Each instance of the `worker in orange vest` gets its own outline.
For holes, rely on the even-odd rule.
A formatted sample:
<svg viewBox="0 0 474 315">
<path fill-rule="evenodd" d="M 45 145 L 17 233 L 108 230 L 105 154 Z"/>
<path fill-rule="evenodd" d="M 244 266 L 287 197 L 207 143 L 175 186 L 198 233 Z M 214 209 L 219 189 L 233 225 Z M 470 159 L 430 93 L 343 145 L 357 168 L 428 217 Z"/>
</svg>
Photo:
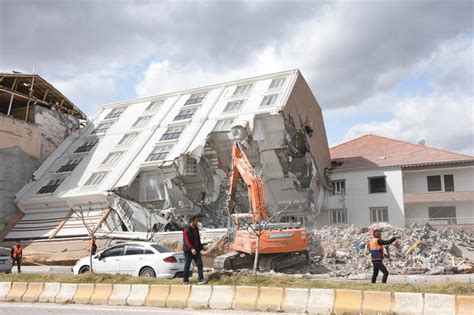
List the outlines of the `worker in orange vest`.
<svg viewBox="0 0 474 315">
<path fill-rule="evenodd" d="M 90 255 L 95 255 L 97 250 L 96 237 L 94 236 L 93 235 L 88 245 L 88 251 L 92 254 Z"/>
<path fill-rule="evenodd" d="M 374 230 L 373 234 L 373 238 L 371 240 L 369 244 L 370 253 L 373 266 L 373 273 L 371 281 L 372 283 L 376 283 L 376 279 L 380 270 L 383 274 L 382 283 L 386 283 L 389 273 L 386 268 L 383 262 L 384 257 L 387 256 L 385 250 L 384 246 L 389 245 L 395 241 L 398 237 L 393 237 L 388 240 L 381 240 L 381 230 Z"/>
<path fill-rule="evenodd" d="M 15 245 L 14 245 L 11 250 L 12 268 L 15 264 L 16 262 L 17 266 L 18 273 L 21 273 L 21 269 L 22 253 L 22 249 L 21 245 L 19 241 L 17 241 Z"/>
</svg>

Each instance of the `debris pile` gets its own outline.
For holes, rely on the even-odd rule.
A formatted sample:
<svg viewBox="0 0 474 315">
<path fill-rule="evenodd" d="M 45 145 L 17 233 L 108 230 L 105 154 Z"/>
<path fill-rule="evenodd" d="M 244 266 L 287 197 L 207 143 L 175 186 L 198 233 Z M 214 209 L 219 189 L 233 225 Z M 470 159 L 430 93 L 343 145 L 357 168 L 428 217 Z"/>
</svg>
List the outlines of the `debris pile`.
<svg viewBox="0 0 474 315">
<path fill-rule="evenodd" d="M 382 239 L 388 239 L 395 235 L 399 237 L 392 245 L 386 246 L 389 256 L 384 262 L 392 274 L 435 274 L 468 273 L 474 272 L 474 238 L 472 234 L 466 232 L 462 229 L 436 229 L 429 225 L 413 225 L 408 228 L 395 227 L 388 224 L 380 224 L 369 227 L 358 227 L 346 225 L 339 225 L 327 226 L 319 230 L 314 230 L 310 238 L 310 272 L 318 266 L 322 266 L 329 270 L 330 276 L 341 277 L 350 277 L 369 272 L 372 267 L 368 245 L 375 228 L 382 230 Z"/>
</svg>

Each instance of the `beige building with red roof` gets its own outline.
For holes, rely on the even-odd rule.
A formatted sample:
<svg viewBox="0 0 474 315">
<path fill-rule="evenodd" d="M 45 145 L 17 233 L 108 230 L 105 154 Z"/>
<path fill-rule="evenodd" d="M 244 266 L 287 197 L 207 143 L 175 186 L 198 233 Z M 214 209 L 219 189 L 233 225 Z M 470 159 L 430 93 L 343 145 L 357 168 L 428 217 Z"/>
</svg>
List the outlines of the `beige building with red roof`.
<svg viewBox="0 0 474 315">
<path fill-rule="evenodd" d="M 330 150 L 333 167 L 329 174 L 335 190 L 329 196 L 327 205 L 318 220 L 320 225 L 342 223 L 350 223 L 362 226 L 377 222 L 386 222 L 400 226 L 414 223 L 447 224 L 474 224 L 474 157 L 462 154 L 374 135 L 365 135 L 334 147 Z"/>
</svg>

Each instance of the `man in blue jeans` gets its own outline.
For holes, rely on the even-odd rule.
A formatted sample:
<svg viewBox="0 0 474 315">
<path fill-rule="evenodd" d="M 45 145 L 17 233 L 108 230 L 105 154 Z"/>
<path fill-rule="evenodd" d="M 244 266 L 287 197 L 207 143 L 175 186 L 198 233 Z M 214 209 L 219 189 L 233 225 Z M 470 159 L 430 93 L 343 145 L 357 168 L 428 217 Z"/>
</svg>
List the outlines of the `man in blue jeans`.
<svg viewBox="0 0 474 315">
<path fill-rule="evenodd" d="M 200 252 L 203 248 L 200 237 L 199 231 L 197 226 L 198 220 L 196 216 L 190 217 L 189 224 L 183 229 L 183 250 L 185 258 L 184 274 L 183 285 L 190 285 L 189 278 L 189 273 L 192 260 L 194 260 L 198 269 L 199 280 L 198 284 L 205 284 L 206 282 L 203 275 L 203 266 Z"/>
</svg>

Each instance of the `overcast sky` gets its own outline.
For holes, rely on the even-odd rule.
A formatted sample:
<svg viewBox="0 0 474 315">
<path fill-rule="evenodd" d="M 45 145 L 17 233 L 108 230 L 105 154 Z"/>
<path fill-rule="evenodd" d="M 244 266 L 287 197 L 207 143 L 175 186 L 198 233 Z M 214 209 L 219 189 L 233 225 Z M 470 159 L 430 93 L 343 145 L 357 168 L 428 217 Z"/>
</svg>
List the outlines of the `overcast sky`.
<svg viewBox="0 0 474 315">
<path fill-rule="evenodd" d="M 471 1 L 310 1 L 304 2 L 286 1 L 186 1 L 58 1 L 0 0 L 0 71 L 36 72 L 52 83 L 89 115 L 95 114 L 101 104 L 279 71 L 296 68 L 301 70 L 322 107 L 330 144 L 334 145 L 367 133 L 378 134 L 414 142 L 424 139 L 427 145 L 473 154 L 474 115 L 473 110 L 473 6 Z"/>
</svg>

